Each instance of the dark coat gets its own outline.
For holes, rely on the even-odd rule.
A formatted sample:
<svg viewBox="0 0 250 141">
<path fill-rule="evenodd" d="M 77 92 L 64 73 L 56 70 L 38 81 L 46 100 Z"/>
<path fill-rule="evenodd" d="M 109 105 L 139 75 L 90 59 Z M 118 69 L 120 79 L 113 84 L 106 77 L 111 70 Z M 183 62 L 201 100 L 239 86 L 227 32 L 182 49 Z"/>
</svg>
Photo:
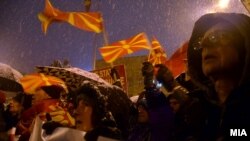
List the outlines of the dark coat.
<svg viewBox="0 0 250 141">
<path fill-rule="evenodd" d="M 122 136 L 120 130 L 119 130 L 116 128 L 104 126 L 103 127 L 99 127 L 95 128 L 91 131 L 87 132 L 84 138 L 85 138 L 86 141 L 97 141 L 98 137 L 101 136 L 112 139 L 117 140 L 121 140 L 122 138 Z"/>
<path fill-rule="evenodd" d="M 8 109 L 6 109 L 8 110 L 4 112 L 4 117 L 6 124 L 5 132 L 6 131 L 7 131 L 13 127 L 17 127 L 16 126 L 19 120 L 18 115 L 12 115 Z"/>
<path fill-rule="evenodd" d="M 169 95 L 168 99 L 172 99 L 173 98 L 180 102 L 180 106 L 179 110 L 175 113 L 174 118 L 174 126 L 172 134 L 172 141 L 195 141 L 200 139 L 201 138 L 202 130 L 204 130 L 205 123 L 206 117 L 205 107 L 208 105 L 206 100 L 203 95 L 204 92 L 200 90 L 196 90 L 188 94 L 178 93 L 180 91 L 176 91 L 175 90 L 173 94 Z"/>
<path fill-rule="evenodd" d="M 244 137 L 238 138 L 230 138 L 230 129 L 245 129 L 248 134 L 250 133 L 250 108 L 250 72 L 249 74 L 250 67 L 250 18 L 244 14 L 228 13 L 214 13 L 212 14 L 207 14 L 201 17 L 195 24 L 192 35 L 189 42 L 188 55 L 188 67 L 191 77 L 200 87 L 206 91 L 206 97 L 208 101 L 204 106 L 204 110 L 206 113 L 206 118 L 201 140 L 206 141 L 212 141 L 217 139 L 232 140 L 232 139 L 239 140 L 245 139 Z M 216 24 L 221 22 L 226 21 L 231 24 L 235 26 L 236 28 L 244 38 L 245 51 L 240 57 L 244 58 L 244 69 L 239 82 L 238 86 L 234 89 L 226 100 L 225 104 L 221 106 L 217 105 L 216 94 L 213 85 L 207 77 L 202 73 L 201 51 L 195 49 L 198 39 L 203 36 L 206 31 L 211 27 Z"/>
<path fill-rule="evenodd" d="M 132 130 L 130 135 L 129 136 L 128 141 L 150 141 L 151 139 L 151 132 L 149 124 L 138 124 L 140 123 L 136 124 L 134 128 Z"/>
<path fill-rule="evenodd" d="M 138 140 L 144 141 L 148 141 L 150 138 L 150 141 L 170 141 L 172 136 L 173 122 L 173 117 L 174 115 L 170 107 L 164 94 L 162 93 L 157 89 L 153 88 L 149 88 L 141 94 L 146 96 L 145 97 L 147 102 L 147 109 L 149 117 L 149 121 L 148 124 L 140 125 L 142 124 L 137 124 L 130 135 L 129 140 L 134 141 L 140 141 Z"/>
</svg>

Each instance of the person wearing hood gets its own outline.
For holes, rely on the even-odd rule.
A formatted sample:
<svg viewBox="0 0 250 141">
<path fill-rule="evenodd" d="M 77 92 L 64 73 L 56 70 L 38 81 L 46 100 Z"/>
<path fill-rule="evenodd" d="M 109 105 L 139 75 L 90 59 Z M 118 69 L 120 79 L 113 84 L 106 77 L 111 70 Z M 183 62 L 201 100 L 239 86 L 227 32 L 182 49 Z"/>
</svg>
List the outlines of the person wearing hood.
<svg viewBox="0 0 250 141">
<path fill-rule="evenodd" d="M 207 92 L 206 96 L 210 103 L 206 107 L 206 111 L 207 115 L 206 119 L 204 132 L 202 140 L 230 140 L 234 139 L 239 140 L 238 138 L 230 138 L 234 129 L 240 130 L 238 136 L 242 136 L 240 139 L 246 139 L 243 137 L 250 133 L 250 112 L 249 108 L 250 104 L 249 99 L 250 101 L 250 77 L 249 73 L 250 65 L 250 18 L 244 14 L 234 13 L 211 13 L 201 16 L 195 23 L 191 37 L 189 41 L 188 54 L 188 70 L 191 77 L 200 88 Z"/>
<path fill-rule="evenodd" d="M 138 100 L 135 105 L 136 105 L 137 114 L 136 117 L 136 121 L 132 129 L 131 130 L 128 140 L 129 141 L 150 141 L 151 139 L 152 133 L 151 135 L 151 130 L 149 122 L 149 111 L 147 101 L 145 97 L 143 97 L 139 99 Z"/>
<path fill-rule="evenodd" d="M 121 140 L 122 136 L 121 132 L 117 127 L 117 125 L 115 119 L 114 119 L 112 114 L 108 108 L 108 101 L 107 96 L 103 95 L 98 87 L 94 84 L 87 82 L 82 86 L 79 89 L 76 93 L 77 93 L 76 106 L 75 113 L 76 125 L 76 129 L 82 131 L 86 132 L 86 134 L 83 138 L 87 141 L 97 141 L 99 137 L 103 137 L 112 139 L 117 140 Z"/>
</svg>

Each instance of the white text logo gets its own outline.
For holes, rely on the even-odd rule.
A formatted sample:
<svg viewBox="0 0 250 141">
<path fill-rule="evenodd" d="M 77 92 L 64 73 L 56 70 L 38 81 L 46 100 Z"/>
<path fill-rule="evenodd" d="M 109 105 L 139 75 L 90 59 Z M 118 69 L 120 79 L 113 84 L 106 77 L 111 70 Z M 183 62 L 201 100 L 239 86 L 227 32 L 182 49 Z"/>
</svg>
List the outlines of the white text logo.
<svg viewBox="0 0 250 141">
<path fill-rule="evenodd" d="M 230 129 L 230 136 L 247 136 L 246 130 L 244 129 Z"/>
</svg>

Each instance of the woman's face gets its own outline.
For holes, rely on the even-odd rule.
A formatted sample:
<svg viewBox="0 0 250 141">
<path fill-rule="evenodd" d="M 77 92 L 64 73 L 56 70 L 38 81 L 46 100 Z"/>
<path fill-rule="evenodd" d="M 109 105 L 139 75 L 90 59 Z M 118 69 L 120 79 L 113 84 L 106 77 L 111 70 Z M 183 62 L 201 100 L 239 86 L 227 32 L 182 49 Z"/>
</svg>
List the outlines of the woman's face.
<svg viewBox="0 0 250 141">
<path fill-rule="evenodd" d="M 203 73 L 207 76 L 219 75 L 229 71 L 231 70 L 232 71 L 239 67 L 238 65 L 240 61 L 239 56 L 239 54 L 236 46 L 234 45 L 233 40 L 235 37 L 228 30 L 227 26 L 225 26 L 225 23 L 219 23 L 207 31 L 204 36 L 202 43 L 202 67 Z"/>
<path fill-rule="evenodd" d="M 173 98 L 172 98 L 169 100 L 170 106 L 172 109 L 175 114 L 180 108 L 180 103 L 177 99 Z"/>
<path fill-rule="evenodd" d="M 42 101 L 42 100 L 50 98 L 48 95 L 43 89 L 39 88 L 39 90 L 38 88 L 33 96 L 32 103 L 33 104 L 35 104 Z"/>
<path fill-rule="evenodd" d="M 75 110 L 75 115 L 76 125 L 76 129 L 83 131 L 89 131 L 93 128 L 92 123 L 92 119 L 91 121 L 92 115 L 93 110 L 91 106 L 86 105 L 84 101 L 82 100 L 80 100 L 77 105 L 77 108 Z"/>
<path fill-rule="evenodd" d="M 21 112 L 23 108 L 21 104 L 21 103 L 18 102 L 13 99 L 10 101 L 10 109 L 9 109 L 12 114 L 16 114 L 21 113 Z"/>
</svg>

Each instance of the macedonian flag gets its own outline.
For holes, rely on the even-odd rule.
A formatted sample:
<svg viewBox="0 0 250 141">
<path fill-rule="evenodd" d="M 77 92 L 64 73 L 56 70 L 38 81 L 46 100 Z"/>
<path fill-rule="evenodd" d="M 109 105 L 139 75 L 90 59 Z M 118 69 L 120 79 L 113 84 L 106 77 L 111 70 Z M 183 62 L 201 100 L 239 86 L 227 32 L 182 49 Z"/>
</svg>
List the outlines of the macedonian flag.
<svg viewBox="0 0 250 141">
<path fill-rule="evenodd" d="M 174 76 L 175 77 L 176 77 L 182 73 L 186 71 L 186 65 L 187 57 L 188 41 L 187 41 L 181 45 L 173 54 L 168 60 L 167 59 L 166 65 L 172 72 Z"/>
<path fill-rule="evenodd" d="M 102 32 L 103 27 L 102 22 L 103 21 L 100 13 L 98 12 L 66 12 L 60 11 L 60 10 L 53 7 L 49 0 L 45 0 L 45 7 L 44 11 L 38 14 L 38 17 L 39 19 L 42 23 L 42 29 L 45 34 L 46 34 L 47 29 L 50 24 L 55 21 L 63 22 L 67 22 L 73 26 L 74 26 L 80 29 L 87 31 L 98 33 Z"/>
<path fill-rule="evenodd" d="M 241 0 L 242 3 L 249 13 L 250 13 L 250 0 Z"/>
<path fill-rule="evenodd" d="M 152 43 L 152 48 L 150 52 L 148 57 L 148 61 L 152 63 L 153 65 L 160 64 L 165 64 L 165 63 L 167 60 L 167 56 L 164 50 L 158 40 L 154 37 L 153 37 L 152 41 L 151 45 Z"/>
<path fill-rule="evenodd" d="M 149 49 L 151 48 L 146 35 L 145 33 L 140 33 L 128 39 L 119 41 L 103 47 L 99 48 L 99 50 L 101 54 L 106 62 L 111 63 L 117 59 L 118 58 L 124 56 L 128 54 L 131 54 L 137 51 L 144 49 Z"/>
</svg>

